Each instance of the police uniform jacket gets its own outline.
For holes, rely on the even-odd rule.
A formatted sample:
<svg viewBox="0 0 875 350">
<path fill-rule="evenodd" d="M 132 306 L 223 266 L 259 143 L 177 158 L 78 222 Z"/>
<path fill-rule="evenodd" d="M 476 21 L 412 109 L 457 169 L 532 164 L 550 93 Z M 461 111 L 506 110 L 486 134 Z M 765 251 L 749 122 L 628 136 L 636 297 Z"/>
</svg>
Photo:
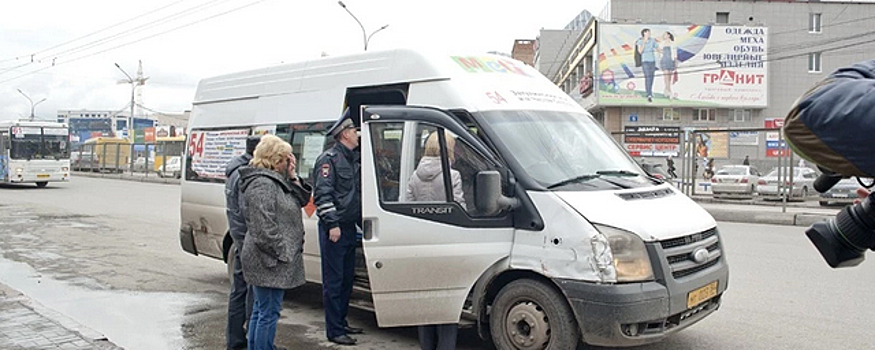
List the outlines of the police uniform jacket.
<svg viewBox="0 0 875 350">
<path fill-rule="evenodd" d="M 335 146 L 323 153 L 317 160 L 311 177 L 314 181 L 313 191 L 314 195 L 314 203 L 317 209 L 317 214 L 321 222 L 329 229 L 337 227 L 342 223 L 359 222 L 361 218 L 361 195 L 359 155 L 339 142 Z"/>
</svg>

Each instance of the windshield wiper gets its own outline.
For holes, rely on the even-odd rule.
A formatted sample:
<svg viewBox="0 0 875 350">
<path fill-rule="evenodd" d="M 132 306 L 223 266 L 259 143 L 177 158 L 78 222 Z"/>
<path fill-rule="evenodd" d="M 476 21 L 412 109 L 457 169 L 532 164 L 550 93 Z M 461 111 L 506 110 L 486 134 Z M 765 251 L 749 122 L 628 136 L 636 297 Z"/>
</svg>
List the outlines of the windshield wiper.
<svg viewBox="0 0 875 350">
<path fill-rule="evenodd" d="M 596 172 L 596 174 L 600 175 L 611 176 L 638 176 L 639 174 L 635 172 L 631 172 L 626 170 L 601 170 Z"/>
<path fill-rule="evenodd" d="M 547 186 L 547 189 L 552 189 L 558 187 L 564 186 L 572 183 L 591 180 L 592 179 L 598 178 L 601 176 L 598 174 L 584 174 L 555 183 L 551 185 Z"/>
</svg>

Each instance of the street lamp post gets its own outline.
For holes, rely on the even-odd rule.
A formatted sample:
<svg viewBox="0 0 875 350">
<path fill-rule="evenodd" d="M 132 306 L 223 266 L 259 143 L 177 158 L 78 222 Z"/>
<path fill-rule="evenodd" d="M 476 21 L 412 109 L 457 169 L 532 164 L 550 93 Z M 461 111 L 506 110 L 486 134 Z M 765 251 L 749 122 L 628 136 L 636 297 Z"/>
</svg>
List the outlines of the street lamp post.
<svg viewBox="0 0 875 350">
<path fill-rule="evenodd" d="M 32 121 L 35 119 L 35 115 L 34 110 L 35 112 L 35 106 L 42 102 L 46 101 L 46 97 L 34 103 L 32 99 L 28 96 L 22 91 L 22 90 L 18 89 L 16 90 L 20 93 L 30 102 L 31 106 L 31 111 L 29 119 Z"/>
<path fill-rule="evenodd" d="M 370 40 L 373 35 L 387 28 L 389 25 L 387 24 L 374 31 L 368 36 L 366 29 L 356 16 L 352 13 L 342 1 L 338 1 L 338 4 L 349 13 L 352 18 L 358 23 L 362 31 L 363 37 L 364 47 L 364 51 L 367 51 L 368 45 Z"/>
</svg>

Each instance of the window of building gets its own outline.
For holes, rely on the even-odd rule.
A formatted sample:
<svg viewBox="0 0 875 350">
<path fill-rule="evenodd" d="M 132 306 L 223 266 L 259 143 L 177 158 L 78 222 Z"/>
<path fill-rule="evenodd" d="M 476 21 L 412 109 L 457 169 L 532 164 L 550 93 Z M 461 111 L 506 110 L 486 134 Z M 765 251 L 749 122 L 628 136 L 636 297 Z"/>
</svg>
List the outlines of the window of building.
<svg viewBox="0 0 875 350">
<path fill-rule="evenodd" d="M 747 109 L 735 109 L 733 112 L 733 121 L 736 122 L 747 122 L 751 121 L 751 110 Z"/>
<path fill-rule="evenodd" d="M 716 15 L 716 23 L 721 24 L 728 24 L 729 22 L 729 12 L 717 12 Z"/>
<path fill-rule="evenodd" d="M 821 20 L 822 18 L 822 14 L 820 13 L 810 13 L 809 20 L 809 33 L 821 33 L 822 28 L 822 24 Z"/>
<path fill-rule="evenodd" d="M 672 108 L 664 108 L 663 111 L 663 116 L 662 120 L 667 121 L 676 121 L 680 120 L 679 115 L 679 110 Z"/>
<path fill-rule="evenodd" d="M 822 70 L 822 56 L 820 52 L 815 52 L 813 53 L 809 53 L 808 62 L 808 71 L 811 73 L 820 73 Z"/>
<path fill-rule="evenodd" d="M 697 116 L 696 120 L 699 121 L 716 121 L 716 109 L 698 109 L 697 112 Z"/>
</svg>

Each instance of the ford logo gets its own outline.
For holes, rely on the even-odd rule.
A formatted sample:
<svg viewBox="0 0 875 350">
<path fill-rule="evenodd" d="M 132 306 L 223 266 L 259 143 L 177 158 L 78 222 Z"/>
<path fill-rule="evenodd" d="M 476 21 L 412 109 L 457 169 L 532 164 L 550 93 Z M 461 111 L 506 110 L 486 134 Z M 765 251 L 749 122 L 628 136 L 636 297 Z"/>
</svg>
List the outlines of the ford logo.
<svg viewBox="0 0 875 350">
<path fill-rule="evenodd" d="M 698 264 L 702 264 L 708 260 L 709 254 L 708 250 L 704 248 L 700 248 L 695 250 L 695 251 L 691 253 L 692 260 Z"/>
</svg>

